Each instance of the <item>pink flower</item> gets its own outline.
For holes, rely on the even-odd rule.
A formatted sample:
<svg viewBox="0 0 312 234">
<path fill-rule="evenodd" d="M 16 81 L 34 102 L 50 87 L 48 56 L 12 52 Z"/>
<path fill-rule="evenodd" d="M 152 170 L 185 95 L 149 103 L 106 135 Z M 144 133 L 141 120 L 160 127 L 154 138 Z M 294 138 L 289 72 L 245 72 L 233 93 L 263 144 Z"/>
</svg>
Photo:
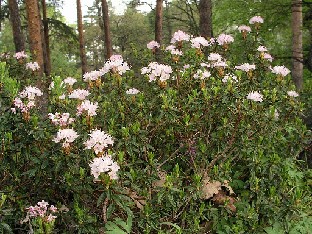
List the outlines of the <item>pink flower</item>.
<svg viewBox="0 0 312 234">
<path fill-rule="evenodd" d="M 198 49 L 202 46 L 209 46 L 209 42 L 203 37 L 194 37 L 196 38 L 192 38 L 191 41 L 192 45 L 191 43 L 191 47 L 195 48 L 199 48 Z"/>
<path fill-rule="evenodd" d="M 60 129 L 57 133 L 56 137 L 52 140 L 56 143 L 60 143 L 59 142 L 63 141 L 63 145 L 61 146 L 64 148 L 68 147 L 79 135 L 78 136 L 77 132 L 72 129 Z"/>
<path fill-rule="evenodd" d="M 199 71 L 198 69 L 195 75 L 194 73 L 194 78 L 197 79 L 199 79 L 204 80 L 202 79 L 209 78 L 211 75 L 212 74 L 208 71 L 203 71 L 199 69 Z"/>
<path fill-rule="evenodd" d="M 160 48 L 160 44 L 156 41 L 152 40 L 154 41 L 152 41 L 147 44 L 147 48 L 150 49 Z"/>
<path fill-rule="evenodd" d="M 20 59 L 26 58 L 29 56 L 23 51 L 19 52 L 18 52 L 14 55 L 12 56 L 19 60 Z"/>
<path fill-rule="evenodd" d="M 58 125 L 62 127 L 65 127 L 74 122 L 75 119 L 73 118 L 69 118 L 70 114 L 69 113 L 65 113 L 61 114 L 57 112 L 55 114 L 49 113 L 48 116 L 51 121 L 54 125 Z"/>
<path fill-rule="evenodd" d="M 290 70 L 284 66 L 275 66 L 271 69 L 272 73 L 283 76 L 283 77 L 287 76 L 290 72 Z"/>
<path fill-rule="evenodd" d="M 93 149 L 95 153 L 96 154 L 103 153 L 105 149 L 106 148 L 110 145 L 113 145 L 114 142 L 111 136 L 107 134 L 103 131 L 99 130 L 95 129 L 97 130 L 93 130 L 90 134 L 89 133 L 90 139 L 84 142 L 84 144 L 86 147 L 86 149 Z"/>
<path fill-rule="evenodd" d="M 26 63 L 26 69 L 31 69 L 29 70 L 35 71 L 40 69 L 40 67 L 37 62 L 32 62 L 34 63 L 30 62 L 28 63 Z"/>
<path fill-rule="evenodd" d="M 71 86 L 78 81 L 76 79 L 71 77 L 67 77 L 66 80 L 65 78 L 63 82 L 66 84 L 70 85 Z"/>
<path fill-rule="evenodd" d="M 126 94 L 131 95 L 135 95 L 139 93 L 140 91 L 134 88 L 130 88 L 132 89 L 128 89 L 126 92 Z"/>
<path fill-rule="evenodd" d="M 262 52 L 267 52 L 268 51 L 266 47 L 264 46 L 259 46 L 257 49 L 257 51 Z"/>
<path fill-rule="evenodd" d="M 171 43 L 173 44 L 177 42 L 184 41 L 188 41 L 190 40 L 190 36 L 184 32 L 180 30 L 178 30 L 178 31 L 174 33 L 172 39 L 171 38 Z"/>
<path fill-rule="evenodd" d="M 255 16 L 253 17 L 249 20 L 249 22 L 250 24 L 261 23 L 265 22 L 264 21 L 262 17 L 260 16 Z"/>
<path fill-rule="evenodd" d="M 103 75 L 101 71 L 90 71 L 92 72 L 88 72 L 83 75 L 83 80 L 86 82 L 90 81 L 94 81 L 98 79 Z"/>
<path fill-rule="evenodd" d="M 244 63 L 244 64 L 237 66 L 235 66 L 235 69 L 240 70 L 247 72 L 251 70 L 255 70 L 255 68 L 256 68 L 254 64 Z"/>
<path fill-rule="evenodd" d="M 297 92 L 292 90 L 293 91 L 289 91 L 287 92 L 288 96 L 293 97 L 298 97 L 299 95 Z"/>
<path fill-rule="evenodd" d="M 117 73 L 121 75 L 125 73 L 127 71 L 131 69 L 127 63 L 128 62 L 123 61 L 123 59 L 121 55 L 113 55 L 104 65 L 104 67 L 100 69 L 99 74 L 103 75 L 110 71 L 113 73 Z"/>
<path fill-rule="evenodd" d="M 90 95 L 90 92 L 88 90 L 80 89 L 75 89 L 68 97 L 72 99 L 76 99 L 83 100 L 89 95 Z"/>
<path fill-rule="evenodd" d="M 87 112 L 87 115 L 90 116 L 94 116 L 96 115 L 96 111 L 98 107 L 98 103 L 96 101 L 95 103 L 88 101 L 90 100 L 86 100 L 82 102 L 77 108 L 77 114 L 78 116 L 82 114 L 83 112 Z"/>
<path fill-rule="evenodd" d="M 112 160 L 111 156 L 109 155 L 105 156 L 103 156 L 99 158 L 98 157 L 93 159 L 93 160 L 89 165 L 91 170 L 91 174 L 94 176 L 95 180 L 98 180 L 98 178 L 102 172 L 103 173 L 108 172 L 108 174 L 112 180 L 114 180 L 118 179 L 117 173 L 120 168 L 118 164 Z"/>
<path fill-rule="evenodd" d="M 37 88 L 32 86 L 27 86 L 24 90 L 19 93 L 19 96 L 22 98 L 28 98 L 30 100 L 34 100 L 36 96 L 42 96 L 43 94 L 40 89 Z"/>
<path fill-rule="evenodd" d="M 237 78 L 238 77 L 232 74 L 228 74 L 224 76 L 222 80 L 223 83 L 226 83 L 230 80 L 234 82 L 238 82 Z"/>
<path fill-rule="evenodd" d="M 172 70 L 171 66 L 162 64 L 158 64 L 157 62 L 152 62 L 147 66 L 149 67 L 143 67 L 141 70 L 141 74 L 148 74 L 149 78 L 149 82 L 157 80 L 155 79 L 158 78 L 159 78 L 160 81 L 165 81 L 169 79 L 172 72 Z"/>
<path fill-rule="evenodd" d="M 262 96 L 259 92 L 255 91 L 256 92 L 251 92 L 247 95 L 247 99 L 257 102 L 262 102 L 263 100 L 263 94 Z"/>
<path fill-rule="evenodd" d="M 241 32 L 251 32 L 251 28 L 250 27 L 245 25 L 242 25 L 238 27 L 238 30 Z"/>
<path fill-rule="evenodd" d="M 269 54 L 268 53 L 264 53 L 263 56 L 263 58 L 271 62 L 273 61 L 273 57 Z"/>
<path fill-rule="evenodd" d="M 49 215 L 46 220 L 48 221 L 46 222 L 51 222 L 55 220 L 57 217 L 58 216 L 52 216 L 54 215 L 50 214 Z"/>
<path fill-rule="evenodd" d="M 224 34 L 220 34 L 217 39 L 218 44 L 220 45 L 229 44 L 229 43 L 234 42 L 234 38 L 230 35 Z"/>
<path fill-rule="evenodd" d="M 216 53 L 210 53 L 208 57 L 208 60 L 211 61 L 221 61 L 222 60 L 222 56 L 220 54 Z"/>
</svg>

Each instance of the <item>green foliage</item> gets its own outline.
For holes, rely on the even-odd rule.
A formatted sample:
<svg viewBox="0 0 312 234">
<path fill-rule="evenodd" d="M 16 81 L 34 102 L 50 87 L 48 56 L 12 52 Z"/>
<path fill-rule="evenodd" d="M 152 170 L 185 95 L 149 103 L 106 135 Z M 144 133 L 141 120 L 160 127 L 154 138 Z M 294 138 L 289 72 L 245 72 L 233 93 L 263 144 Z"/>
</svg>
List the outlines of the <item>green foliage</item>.
<svg viewBox="0 0 312 234">
<path fill-rule="evenodd" d="M 68 145 L 54 142 L 58 129 L 39 108 L 31 108 L 26 114 L 16 109 L 16 113 L 9 111 L 13 100 L 5 103 L 7 111 L 0 113 L 0 133 L 2 144 L 0 155 L 0 187 L 7 194 L 6 206 L 14 211 L 14 217 L 8 216 L 4 222 L 15 228 L 28 228 L 15 222 L 25 217 L 25 208 L 43 199 L 57 205 L 60 210 L 55 221 L 55 231 L 63 233 L 262 233 L 303 233 L 311 227 L 311 171 L 300 167 L 297 157 L 311 138 L 311 134 L 302 122 L 303 105 L 298 97 L 289 96 L 286 92 L 295 89 L 289 77 L 282 77 L 272 73 L 270 67 L 271 63 L 261 57 L 261 53 L 256 50 L 260 43 L 257 39 L 257 33 L 248 34 L 248 39 L 240 42 L 241 35 L 237 35 L 237 41 L 227 49 L 216 44 L 208 47 L 207 52 L 219 53 L 226 61 L 227 67 L 207 67 L 202 63 L 211 64 L 200 49 L 191 48 L 189 41 L 176 44 L 184 53 L 180 56 L 172 55 L 167 51 L 163 51 L 163 63 L 171 67 L 170 79 L 148 82 L 148 75 L 141 75 L 138 71 L 118 72 L 118 66 L 87 84 L 79 81 L 73 85 L 62 83 L 63 79 L 57 76 L 53 77 L 54 87 L 49 92 L 48 110 L 52 113 L 69 113 L 76 120 L 66 128 L 74 128 L 80 136 Z M 111 155 L 111 159 L 119 165 L 118 178 L 111 178 L 112 171 L 102 172 L 97 179 L 92 173 L 89 163 L 102 155 L 86 148 L 90 133 L 93 129 L 100 129 L 113 137 L 114 145 L 109 144 L 101 154 Z M 82 87 L 91 92 L 87 99 L 99 105 L 95 116 L 76 113 L 83 100 L 68 97 L 73 89 Z M 15 60 L 9 57 L 7 71 L 2 67 L 1 74 L 10 74 L 13 78 L 1 78 L 1 97 L 14 91 L 18 84 L 11 80 L 23 71 L 21 67 L 14 68 Z M 251 72 L 239 71 L 234 67 L 244 62 L 255 64 L 255 69 Z M 146 51 L 146 55 L 134 54 L 148 66 L 148 60 L 154 57 L 153 51 Z M 254 90 L 262 94 L 264 100 L 258 102 L 246 98 Z M 231 50 L 240 44 L 244 45 L 242 53 L 233 55 Z M 204 79 L 195 78 L 199 74 L 210 71 L 210 76 Z M 134 96 L 126 93 L 132 87 L 141 91 Z M 238 78 L 225 80 L 227 73 Z M 59 98 L 63 93 L 66 98 Z"/>
</svg>

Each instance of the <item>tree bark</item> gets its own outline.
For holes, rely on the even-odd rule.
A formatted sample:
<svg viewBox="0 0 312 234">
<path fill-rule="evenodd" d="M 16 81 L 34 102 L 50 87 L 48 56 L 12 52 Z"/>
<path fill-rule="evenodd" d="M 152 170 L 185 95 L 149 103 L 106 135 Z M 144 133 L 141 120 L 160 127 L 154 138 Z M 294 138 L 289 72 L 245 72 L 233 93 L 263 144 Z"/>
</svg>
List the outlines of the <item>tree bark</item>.
<svg viewBox="0 0 312 234">
<path fill-rule="evenodd" d="M 21 22 L 20 18 L 18 5 L 16 0 L 8 0 L 8 3 L 10 15 L 10 20 L 12 27 L 14 44 L 15 46 L 15 51 L 17 52 L 24 51 L 25 49 L 25 42 L 23 33 L 21 27 Z"/>
<path fill-rule="evenodd" d="M 106 0 L 102 0 L 102 10 L 104 29 L 104 37 L 106 52 L 106 59 L 109 59 L 112 55 L 112 45 L 110 33 L 110 27 L 109 16 L 109 12 L 108 5 Z"/>
<path fill-rule="evenodd" d="M 42 73 L 44 65 L 43 52 L 42 42 L 41 29 L 41 20 L 37 0 L 26 0 L 25 3 L 26 3 L 26 7 L 28 22 L 29 40 L 31 53 L 34 61 L 36 61 L 40 67 L 39 72 L 38 70 L 40 77 L 44 73 Z"/>
<path fill-rule="evenodd" d="M 156 3 L 155 21 L 155 41 L 157 41 L 161 46 L 162 42 L 163 26 L 163 0 L 157 0 Z M 156 48 L 156 61 L 159 61 L 160 59 L 160 49 Z"/>
<path fill-rule="evenodd" d="M 44 47 L 43 45 L 44 51 L 44 71 L 46 75 L 46 76 L 50 76 L 51 70 L 50 50 L 49 37 L 49 32 L 47 15 L 46 2 L 45 0 L 41 0 L 42 9 L 43 27 L 43 37 Z"/>
<path fill-rule="evenodd" d="M 199 27 L 200 35 L 206 38 L 210 38 L 213 36 L 212 29 L 212 1 L 210 0 L 200 0 L 199 5 L 199 12 L 200 18 Z"/>
<path fill-rule="evenodd" d="M 292 25 L 291 23 L 292 31 L 292 78 L 298 90 L 302 90 L 303 86 L 303 59 L 302 38 L 302 25 L 303 27 L 302 20 L 302 0 L 292 0 Z"/>
<path fill-rule="evenodd" d="M 82 75 L 87 72 L 87 60 L 85 50 L 85 42 L 83 28 L 82 18 L 81 1 L 79 0 L 77 0 L 77 20 L 79 37 L 80 55 L 81 61 Z"/>
</svg>

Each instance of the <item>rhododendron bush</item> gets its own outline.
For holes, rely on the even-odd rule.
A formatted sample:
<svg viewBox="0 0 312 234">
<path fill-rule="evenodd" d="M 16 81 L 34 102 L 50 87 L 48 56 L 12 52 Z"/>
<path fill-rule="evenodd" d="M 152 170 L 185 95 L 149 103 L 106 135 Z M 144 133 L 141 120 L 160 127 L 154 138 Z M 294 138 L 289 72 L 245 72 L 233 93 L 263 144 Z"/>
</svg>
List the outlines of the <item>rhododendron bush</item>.
<svg viewBox="0 0 312 234">
<path fill-rule="evenodd" d="M 8 196 L 2 208 L 11 210 L 1 217 L 14 230 L 29 230 L 32 219 L 45 223 L 54 222 L 49 227 L 60 233 L 265 233 L 276 227 L 283 233 L 299 230 L 310 230 L 312 222 L 308 215 L 311 198 L 311 189 L 308 184 L 308 171 L 300 169 L 297 158 L 310 136 L 301 119 L 303 106 L 290 78 L 289 71 L 286 67 L 276 63 L 259 37 L 259 31 L 264 20 L 258 16 L 250 19 L 250 25 L 238 27 L 237 36 L 226 34 L 211 38 L 196 37 L 181 31 L 174 33 L 171 44 L 165 47 L 154 41 L 147 44 L 146 52 L 152 57 L 157 49 L 163 48 L 161 60 L 147 62 L 143 68 L 135 69 L 121 56 L 115 55 L 106 62 L 101 69 L 84 74 L 82 79 L 69 77 L 53 77 L 48 90 L 41 90 L 27 80 L 21 82 L 21 88 L 17 91 L 19 84 L 5 73 L 11 68 L 10 59 L 3 58 L 1 82 L 1 112 L 0 193 Z M 230 53 L 235 44 L 244 43 L 245 49 L 236 61 Z M 46 111 L 37 105 L 37 101 L 44 97 L 43 92 L 49 92 L 49 103 Z M 26 66 L 27 57 L 24 52 L 13 56 Z M 21 222 L 27 215 L 29 222 Z M 53 208 L 48 210 L 48 204 L 54 204 Z"/>
</svg>

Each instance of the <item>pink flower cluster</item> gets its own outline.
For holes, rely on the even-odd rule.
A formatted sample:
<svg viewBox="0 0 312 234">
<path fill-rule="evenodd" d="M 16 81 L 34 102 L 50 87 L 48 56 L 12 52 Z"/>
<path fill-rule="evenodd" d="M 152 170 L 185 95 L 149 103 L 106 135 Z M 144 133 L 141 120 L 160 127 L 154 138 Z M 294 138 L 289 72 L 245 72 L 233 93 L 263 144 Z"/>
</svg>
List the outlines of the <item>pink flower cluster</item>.
<svg viewBox="0 0 312 234">
<path fill-rule="evenodd" d="M 223 83 L 226 83 L 231 80 L 233 82 L 238 82 L 237 76 L 236 76 L 232 74 L 228 74 L 224 76 L 222 80 Z"/>
<path fill-rule="evenodd" d="M 235 66 L 236 71 L 237 70 L 241 70 L 247 72 L 249 72 L 251 70 L 255 70 L 256 66 L 254 64 L 244 63 L 244 64 L 237 66 Z"/>
<path fill-rule="evenodd" d="M 74 99 L 85 100 L 86 97 L 90 95 L 90 92 L 88 90 L 80 89 L 76 89 L 72 91 L 72 93 L 68 96 L 69 98 Z"/>
<path fill-rule="evenodd" d="M 249 21 L 250 24 L 263 23 L 264 21 L 262 17 L 260 16 L 256 16 L 252 17 Z"/>
<path fill-rule="evenodd" d="M 207 46 L 212 45 L 203 37 L 194 37 L 196 38 L 192 38 L 191 41 L 191 46 L 192 48 L 196 48 L 198 49 L 202 46 L 206 47 Z"/>
<path fill-rule="evenodd" d="M 297 97 L 300 95 L 295 91 L 292 90 L 287 92 L 288 96 L 293 97 Z"/>
<path fill-rule="evenodd" d="M 103 74 L 101 71 L 90 71 L 92 72 L 88 72 L 83 75 L 83 79 L 85 82 L 94 81 L 95 81 L 100 78 Z"/>
<path fill-rule="evenodd" d="M 173 44 L 177 42 L 185 41 L 189 41 L 190 39 L 190 35 L 189 35 L 186 33 L 180 30 L 178 30 L 178 31 L 174 33 L 172 39 L 171 38 L 171 43 Z"/>
<path fill-rule="evenodd" d="M 52 123 L 57 126 L 64 127 L 68 126 L 69 125 L 75 121 L 75 120 L 76 119 L 68 117 L 71 115 L 69 113 L 65 113 L 61 114 L 57 112 L 55 114 L 49 113 L 48 116 Z"/>
<path fill-rule="evenodd" d="M 201 69 L 197 70 L 196 75 L 195 73 L 193 77 L 196 79 L 199 79 L 204 80 L 202 79 L 208 78 L 212 75 L 211 74 L 210 72 L 205 70 L 206 71 L 202 71 Z"/>
<path fill-rule="evenodd" d="M 31 206 L 27 208 L 26 209 L 29 216 L 29 217 L 33 218 L 40 217 L 45 222 L 50 222 L 54 221 L 57 217 L 57 216 L 52 215 L 58 211 L 56 207 L 52 205 L 49 208 L 49 203 L 43 200 L 40 202 L 38 202 L 36 206 Z"/>
<path fill-rule="evenodd" d="M 251 28 L 250 27 L 245 25 L 242 25 L 238 27 L 238 30 L 241 32 L 251 32 Z"/>
<path fill-rule="evenodd" d="M 130 70 L 130 68 L 128 64 L 123 59 L 121 55 L 112 55 L 109 60 L 105 63 L 103 68 L 100 69 L 99 74 L 103 75 L 109 72 L 110 71 L 113 73 L 117 73 L 120 75 L 124 74 L 126 71 Z"/>
<path fill-rule="evenodd" d="M 95 180 L 97 180 L 101 173 L 105 173 L 108 172 L 108 174 L 110 177 L 110 179 L 114 180 L 118 179 L 118 177 L 117 173 L 120 168 L 118 164 L 112 160 L 111 156 L 109 155 L 105 156 L 99 157 L 93 159 L 93 160 L 89 165 L 91 170 L 91 174 L 94 176 Z"/>
<path fill-rule="evenodd" d="M 72 85 L 78 81 L 76 79 L 71 77 L 66 77 L 68 78 L 64 79 L 63 83 L 64 81 L 64 83 L 69 85 L 72 86 L 74 86 Z"/>
<path fill-rule="evenodd" d="M 26 69 L 31 69 L 29 70 L 36 71 L 40 69 L 40 68 L 39 64 L 36 62 L 31 63 L 33 62 L 28 62 L 30 63 L 26 63 Z"/>
<path fill-rule="evenodd" d="M 126 92 L 126 94 L 131 95 L 135 95 L 139 93 L 140 93 L 140 91 L 134 88 L 130 88 L 132 89 L 128 89 Z"/>
<path fill-rule="evenodd" d="M 156 41 L 152 40 L 154 41 L 152 41 L 147 44 L 147 48 L 152 50 L 156 48 L 160 48 L 160 44 Z"/>
<path fill-rule="evenodd" d="M 53 140 L 56 143 L 58 143 L 62 141 L 62 147 L 64 148 L 68 148 L 70 147 L 70 143 L 74 142 L 75 139 L 79 136 L 76 131 L 75 131 L 72 129 L 59 129 L 56 136 Z"/>
<path fill-rule="evenodd" d="M 14 106 L 19 109 L 24 113 L 29 112 L 29 110 L 35 106 L 35 102 L 34 100 L 36 96 L 41 96 L 44 94 L 38 88 L 31 86 L 27 86 L 24 90 L 19 93 L 18 97 L 15 98 L 13 104 L 14 102 Z M 21 100 L 23 99 L 27 99 L 25 101 Z"/>
<path fill-rule="evenodd" d="M 96 129 L 97 130 L 93 130 L 90 134 L 89 133 L 90 139 L 84 142 L 86 149 L 93 149 L 96 155 L 97 154 L 103 154 L 105 150 L 109 145 L 113 145 L 114 142 L 111 136 L 107 134 L 103 131 Z"/>
<path fill-rule="evenodd" d="M 160 81 L 165 81 L 169 79 L 172 72 L 172 70 L 171 66 L 157 63 L 158 62 L 152 62 L 147 66 L 149 67 L 143 67 L 141 70 L 141 74 L 148 74 L 149 78 L 149 82 L 155 81 L 157 77 L 158 77 Z"/>
<path fill-rule="evenodd" d="M 275 66 L 271 69 L 272 73 L 283 76 L 283 77 L 287 76 L 290 72 L 290 70 L 284 66 Z"/>
<path fill-rule="evenodd" d="M 77 116 L 79 116 L 83 114 L 83 112 L 86 112 L 87 116 L 94 116 L 96 115 L 96 111 L 98 107 L 98 103 L 96 101 L 95 103 L 91 102 L 88 100 L 84 100 L 77 108 Z"/>
<path fill-rule="evenodd" d="M 247 99 L 257 102 L 262 102 L 263 100 L 263 95 L 256 91 L 252 92 L 251 92 L 247 95 Z"/>
<path fill-rule="evenodd" d="M 232 42 L 234 42 L 234 38 L 230 35 L 224 34 L 220 34 L 217 39 L 217 43 L 222 46 L 223 45 L 228 44 Z"/>
<path fill-rule="evenodd" d="M 18 52 L 14 55 L 12 56 L 14 57 L 18 60 L 21 59 L 28 58 L 28 55 L 23 51 L 19 51 L 21 52 Z"/>
</svg>

